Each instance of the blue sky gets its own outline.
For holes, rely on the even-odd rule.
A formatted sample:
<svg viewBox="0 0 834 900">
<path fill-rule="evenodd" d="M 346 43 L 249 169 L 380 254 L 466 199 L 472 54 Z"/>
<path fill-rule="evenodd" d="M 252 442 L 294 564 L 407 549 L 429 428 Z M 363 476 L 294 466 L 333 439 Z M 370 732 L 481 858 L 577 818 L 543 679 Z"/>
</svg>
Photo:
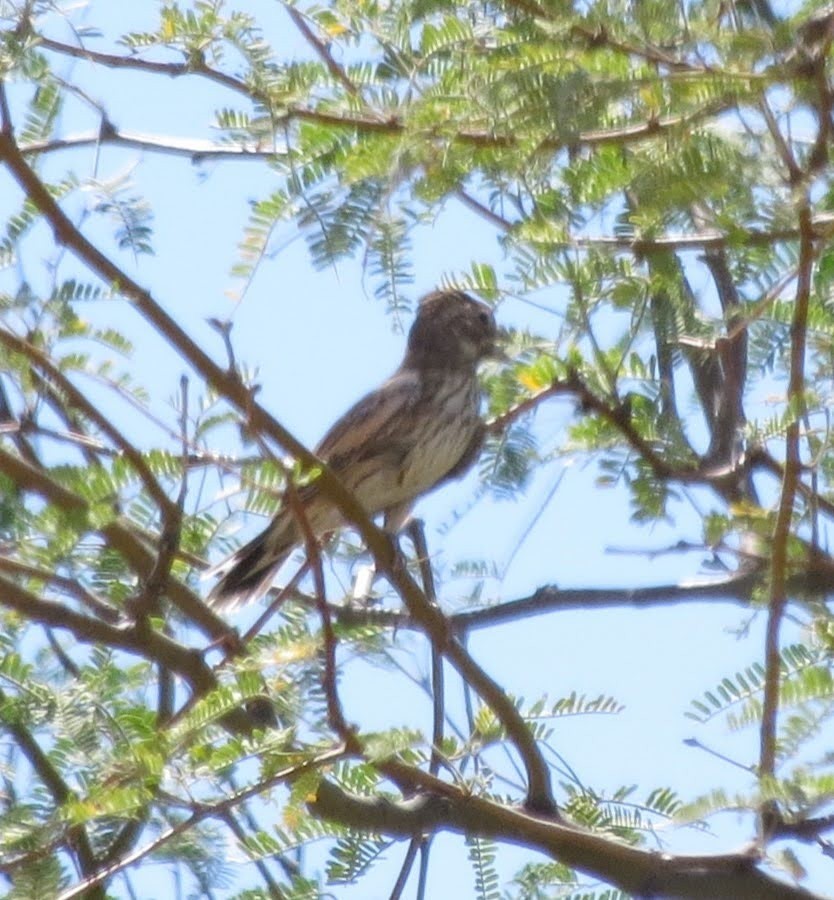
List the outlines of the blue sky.
<svg viewBox="0 0 834 900">
<path fill-rule="evenodd" d="M 404 339 L 372 295 L 359 260 L 315 272 L 303 241 L 289 225 L 274 243 L 284 248 L 264 262 L 239 305 L 229 296 L 241 287 L 230 275 L 250 201 L 267 195 L 278 181 L 264 164 L 243 161 L 195 166 L 185 159 L 103 147 L 98 177 L 134 169 L 135 184 L 154 209 L 154 255 L 134 261 L 126 251 L 116 257 L 201 344 L 223 359 L 222 344 L 205 320 L 232 316 L 237 357 L 258 371 L 261 403 L 310 446 L 348 405 L 390 373 L 399 361 Z M 656 786 L 671 785 L 687 799 L 713 787 L 745 787 L 748 780 L 735 768 L 681 742 L 693 735 L 746 765 L 757 760 L 758 732 L 727 735 L 718 728 L 701 728 L 683 716 L 691 700 L 762 655 L 764 616 L 731 605 L 699 603 L 644 610 L 613 610 L 549 614 L 474 634 L 471 652 L 510 693 L 533 700 L 545 693 L 553 700 L 570 692 L 613 694 L 626 708 L 618 717 L 587 717 L 556 722 L 553 744 L 586 784 L 609 791 L 628 783 L 641 784 L 636 800 Z M 675 522 L 642 529 L 632 523 L 623 491 L 597 487 L 595 465 L 577 456 L 557 459 L 541 470 L 518 502 L 483 500 L 472 506 L 477 486 L 472 476 L 424 501 L 417 510 L 426 520 L 430 545 L 442 568 L 469 557 L 513 559 L 503 578 L 487 583 L 486 596 L 497 601 L 525 596 L 539 586 L 615 586 L 663 583 L 697 575 L 699 555 L 642 556 L 607 552 L 612 547 L 666 547 L 681 539 L 699 540 L 699 523 L 688 498 L 676 505 Z M 217 107 L 241 101 L 195 79 L 153 81 L 130 73 L 110 72 L 106 80 L 92 80 L 83 64 L 58 63 L 108 108 L 120 129 L 181 137 L 213 135 L 207 125 Z M 494 229 L 450 200 L 435 223 L 415 235 L 413 299 L 438 284 L 442 276 L 467 270 L 473 260 L 492 263 L 505 276 L 509 270 Z M 430 702 L 404 680 L 360 661 L 347 663 L 342 683 L 348 718 L 371 729 L 430 722 Z M 149 390 L 154 413 L 176 423 L 167 401 L 176 393 L 181 363 L 124 302 L 87 306 L 89 318 L 124 328 L 136 345 L 127 369 Z M 433 861 L 434 898 L 470 896 L 472 877 L 458 839 L 444 839 Z M 752 836 L 749 816 L 740 827 L 727 815 L 716 823 L 716 836 L 685 830 L 665 834 L 672 850 L 732 851 Z M 539 313 L 519 299 L 509 299 L 498 308 L 499 322 L 557 334 L 559 319 Z M 553 446 L 576 411 L 567 400 L 556 400 L 540 411 L 536 424 L 543 447 Z M 387 897 L 403 844 L 366 884 L 331 890 L 335 897 L 372 899 L 369 885 Z M 138 29 L 156 5 L 94 3 L 88 20 L 121 27 L 129 7 Z M 249 4 L 262 20 L 270 40 L 300 54 L 277 4 Z M 75 150 L 49 160 L 46 171 L 54 175 L 72 166 L 82 178 L 90 174 L 91 153 Z M 404 662 L 418 673 L 429 665 L 425 645 L 408 634 L 398 640 L 415 654 Z M 94 121 L 78 109 L 67 113 L 60 131 L 71 134 L 93 127 Z M 466 582 L 446 582 L 442 600 L 451 607 L 470 590 Z M 37 253 L 24 261 L 26 276 L 35 282 L 43 275 Z M 147 893 L 166 890 L 168 876 L 148 874 Z M 520 860 L 520 850 L 500 851 L 505 874 Z M 6 195 L 0 202 L 4 215 L 20 201 Z M 85 230 L 92 236 L 108 234 L 105 226 L 93 223 Z M 701 509 L 709 506 L 707 495 L 694 493 L 691 500 Z M 263 524 L 252 516 L 244 524 L 247 534 Z M 541 505 L 558 479 L 558 488 L 540 516 Z M 559 305 L 558 293 L 540 299 Z"/>
</svg>

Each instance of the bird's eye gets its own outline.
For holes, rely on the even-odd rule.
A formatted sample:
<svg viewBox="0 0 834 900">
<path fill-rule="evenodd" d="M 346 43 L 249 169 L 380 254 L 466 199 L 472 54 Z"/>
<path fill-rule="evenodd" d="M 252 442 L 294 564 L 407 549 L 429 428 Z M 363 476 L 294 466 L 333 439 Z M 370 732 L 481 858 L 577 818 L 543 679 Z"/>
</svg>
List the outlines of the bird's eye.
<svg viewBox="0 0 834 900">
<path fill-rule="evenodd" d="M 481 312 L 479 315 L 479 318 L 483 325 L 487 325 L 491 322 L 491 317 L 489 313 L 485 312 Z"/>
</svg>

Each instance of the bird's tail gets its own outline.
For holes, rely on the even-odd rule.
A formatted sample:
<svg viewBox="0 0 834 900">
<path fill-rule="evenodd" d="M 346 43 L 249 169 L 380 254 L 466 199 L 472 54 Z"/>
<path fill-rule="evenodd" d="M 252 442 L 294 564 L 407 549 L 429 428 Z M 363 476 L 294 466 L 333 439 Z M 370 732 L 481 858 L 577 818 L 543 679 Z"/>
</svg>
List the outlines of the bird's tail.
<svg viewBox="0 0 834 900">
<path fill-rule="evenodd" d="M 278 570 L 290 554 L 294 541 L 274 524 L 265 530 L 207 573 L 207 577 L 221 576 L 208 595 L 207 603 L 216 610 L 222 612 L 232 611 L 257 599 L 266 592 Z"/>
</svg>

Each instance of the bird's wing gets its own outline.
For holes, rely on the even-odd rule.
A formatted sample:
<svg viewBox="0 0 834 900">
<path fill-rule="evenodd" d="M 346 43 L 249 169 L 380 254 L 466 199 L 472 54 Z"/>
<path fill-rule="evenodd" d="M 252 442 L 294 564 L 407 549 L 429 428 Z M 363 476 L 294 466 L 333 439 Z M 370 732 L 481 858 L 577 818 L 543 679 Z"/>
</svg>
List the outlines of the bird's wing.
<svg viewBox="0 0 834 900">
<path fill-rule="evenodd" d="M 414 429 L 410 428 L 412 412 L 421 398 L 421 380 L 415 372 L 400 371 L 355 404 L 329 430 L 316 449 L 316 453 L 339 475 L 350 465 L 367 459 L 383 457 L 393 462 L 404 457 L 412 449 Z"/>
</svg>

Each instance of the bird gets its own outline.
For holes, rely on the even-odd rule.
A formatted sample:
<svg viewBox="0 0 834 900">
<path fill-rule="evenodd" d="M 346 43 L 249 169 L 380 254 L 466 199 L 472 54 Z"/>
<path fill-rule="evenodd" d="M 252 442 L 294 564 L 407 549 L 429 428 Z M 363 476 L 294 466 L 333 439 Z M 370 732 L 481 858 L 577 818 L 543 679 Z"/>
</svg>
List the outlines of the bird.
<svg viewBox="0 0 834 900">
<path fill-rule="evenodd" d="M 459 289 L 434 290 L 420 300 L 408 337 L 403 360 L 392 376 L 357 402 L 331 427 L 314 451 L 352 493 L 370 516 L 384 514 L 384 528 L 394 535 L 405 522 L 415 501 L 438 485 L 463 475 L 477 459 L 484 441 L 485 427 L 481 418 L 481 390 L 476 368 L 483 359 L 497 355 L 497 326 L 490 306 Z M 291 504 L 283 499 L 273 519 L 263 531 L 208 573 L 220 577 L 208 594 L 207 603 L 218 612 L 230 612 L 264 595 L 282 564 L 304 538 Z M 315 480 L 295 492 L 311 531 L 318 537 L 336 530 L 345 523 L 339 510 L 319 491 Z"/>
</svg>

